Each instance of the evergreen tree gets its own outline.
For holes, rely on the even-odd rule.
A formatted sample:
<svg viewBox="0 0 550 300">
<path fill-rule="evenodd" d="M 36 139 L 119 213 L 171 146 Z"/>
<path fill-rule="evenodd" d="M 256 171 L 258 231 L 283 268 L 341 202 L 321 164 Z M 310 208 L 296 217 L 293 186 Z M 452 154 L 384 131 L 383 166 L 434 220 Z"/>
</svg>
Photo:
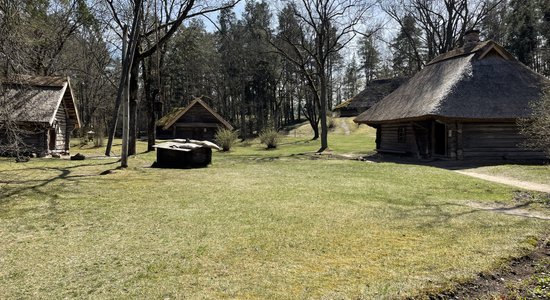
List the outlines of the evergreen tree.
<svg viewBox="0 0 550 300">
<path fill-rule="evenodd" d="M 235 125 L 237 121 L 240 113 L 240 105 L 242 96 L 244 75 L 242 44 L 241 40 L 242 36 L 242 25 L 237 20 L 235 13 L 230 9 L 225 9 L 220 12 L 219 19 L 219 27 L 217 45 L 217 51 L 220 59 L 219 62 L 219 95 L 221 103 L 220 111 Z"/>
<path fill-rule="evenodd" d="M 540 56 L 541 60 L 541 65 L 540 72 L 546 76 L 550 76 L 550 1 L 544 0 L 539 0 L 542 19 L 540 26 L 540 33 L 542 36 L 544 42 L 541 46 Z"/>
<path fill-rule="evenodd" d="M 510 9 L 507 18 L 508 30 L 507 49 L 520 61 L 529 66 L 534 67 L 535 59 L 534 59 L 536 50 L 539 44 L 538 38 L 539 34 L 538 25 L 539 15 L 535 0 L 511 0 L 508 5 Z"/>
<path fill-rule="evenodd" d="M 189 25 L 180 29 L 174 36 L 168 48 L 166 60 L 165 74 L 165 78 L 164 82 L 169 83 L 171 97 L 168 99 L 173 102 L 170 106 L 183 106 L 194 97 L 205 96 L 211 99 L 215 97 L 216 92 L 215 87 L 217 67 L 218 55 L 215 48 L 215 41 L 214 36 L 206 31 L 204 25 L 200 19 L 195 19 L 189 23 Z M 156 55 L 151 56 L 155 59 Z"/>
<path fill-rule="evenodd" d="M 359 54 L 361 62 L 361 68 L 364 72 L 365 76 L 365 80 L 367 84 L 371 81 L 377 77 L 377 73 L 379 68 L 380 60 L 380 54 L 376 46 L 372 35 L 363 37 L 360 41 L 360 45 Z"/>
<path fill-rule="evenodd" d="M 392 63 L 394 72 L 399 76 L 411 76 L 422 68 L 423 64 L 422 56 L 420 52 L 420 48 L 421 42 L 420 38 L 421 34 L 420 30 L 417 28 L 415 20 L 412 15 L 408 15 L 403 18 L 402 25 L 398 34 L 391 44 L 391 46 L 394 50 Z"/>
<path fill-rule="evenodd" d="M 487 5 L 495 8 L 489 11 L 481 23 L 481 32 L 486 38 L 494 41 L 503 45 L 506 41 L 506 19 L 508 8 L 506 1 L 498 0 L 489 0 Z"/>
<path fill-rule="evenodd" d="M 358 93 L 359 85 L 359 69 L 356 60 L 354 56 L 346 69 L 343 80 L 343 91 L 344 91 L 343 95 L 344 99 L 348 99 L 354 96 Z"/>
<path fill-rule="evenodd" d="M 243 46 L 245 75 L 245 82 L 243 98 L 243 107 L 245 115 L 240 118 L 247 118 L 248 125 L 242 122 L 241 134 L 246 136 L 255 131 L 258 133 L 268 126 L 270 115 L 269 107 L 272 107 L 275 97 L 275 71 L 277 59 L 273 56 L 273 51 L 269 42 L 271 35 L 271 30 L 270 25 L 271 15 L 268 3 L 264 1 L 260 2 L 247 1 L 243 18 L 243 24 L 244 28 L 243 37 Z"/>
<path fill-rule="evenodd" d="M 289 60 L 285 59 L 281 61 L 281 79 L 279 82 L 279 96 L 281 105 L 283 110 L 282 115 L 284 115 L 284 123 L 289 124 L 295 121 L 302 121 L 302 110 L 304 106 L 304 100 L 300 92 L 303 88 L 303 82 L 299 68 Z M 294 13 L 294 9 L 291 3 L 289 3 L 278 13 L 278 32 L 274 42 L 284 48 L 286 53 L 290 54 L 293 52 L 290 45 L 283 41 L 287 39 L 296 45 L 301 37 L 301 29 Z"/>
</svg>

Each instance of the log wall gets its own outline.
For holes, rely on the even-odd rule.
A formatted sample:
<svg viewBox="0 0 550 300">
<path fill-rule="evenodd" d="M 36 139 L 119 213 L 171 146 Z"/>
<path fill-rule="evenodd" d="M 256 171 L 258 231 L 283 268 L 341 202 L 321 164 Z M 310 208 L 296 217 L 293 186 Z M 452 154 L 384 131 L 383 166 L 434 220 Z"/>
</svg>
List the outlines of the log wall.
<svg viewBox="0 0 550 300">
<path fill-rule="evenodd" d="M 67 152 L 69 149 L 69 139 L 68 124 L 67 120 L 68 118 L 64 104 L 64 102 L 62 102 L 59 107 L 55 118 L 56 124 L 55 121 L 56 138 L 55 149 L 49 149 L 50 151 L 59 152 Z"/>
<path fill-rule="evenodd" d="M 384 152 L 395 152 L 416 153 L 417 149 L 412 127 L 410 124 L 382 124 L 379 130 L 381 130 L 380 141 L 380 149 L 377 151 Z M 398 142 L 398 127 L 405 126 L 405 142 Z"/>
<path fill-rule="evenodd" d="M 521 146 L 525 140 L 524 136 L 520 134 L 518 125 L 514 123 L 462 123 L 462 140 L 463 154 L 464 158 L 483 158 L 506 159 L 540 159 L 544 158 L 544 154 L 540 151 L 534 151 Z"/>
<path fill-rule="evenodd" d="M 43 156 L 47 154 L 48 150 L 48 143 L 47 130 L 43 126 L 37 125 L 27 124 L 18 126 L 17 133 L 22 140 L 23 145 L 18 145 L 21 147 L 18 151 L 23 154 L 27 155 L 33 153 L 37 154 L 39 156 Z M 8 142 L 8 138 L 5 131 L 0 131 L 0 146 L 2 149 L 1 155 L 16 155 L 16 150 L 10 147 L 6 147 Z"/>
<path fill-rule="evenodd" d="M 188 110 L 176 123 L 221 123 L 205 108 L 201 104 L 196 104 Z"/>
</svg>

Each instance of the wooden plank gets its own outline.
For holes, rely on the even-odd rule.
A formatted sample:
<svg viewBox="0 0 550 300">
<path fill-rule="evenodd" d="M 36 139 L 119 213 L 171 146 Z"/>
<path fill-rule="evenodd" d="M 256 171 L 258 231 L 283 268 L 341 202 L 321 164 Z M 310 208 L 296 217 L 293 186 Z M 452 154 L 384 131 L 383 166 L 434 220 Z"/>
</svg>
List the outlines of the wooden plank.
<svg viewBox="0 0 550 300">
<path fill-rule="evenodd" d="M 544 153 L 540 152 L 511 152 L 507 151 L 509 152 L 464 152 L 464 157 L 480 157 L 478 158 L 487 157 L 505 157 L 510 159 L 515 158 L 543 158 L 545 157 Z"/>
<path fill-rule="evenodd" d="M 457 159 L 461 160 L 462 159 L 463 159 L 464 144 L 463 131 L 463 125 L 462 123 L 458 123 L 457 125 L 456 138 L 457 147 L 456 151 L 457 155 Z"/>
<path fill-rule="evenodd" d="M 194 122 L 196 123 L 176 123 L 175 126 L 179 128 L 196 128 L 200 127 L 205 128 L 216 128 L 220 127 L 220 124 L 218 123 L 200 123 Z"/>
</svg>

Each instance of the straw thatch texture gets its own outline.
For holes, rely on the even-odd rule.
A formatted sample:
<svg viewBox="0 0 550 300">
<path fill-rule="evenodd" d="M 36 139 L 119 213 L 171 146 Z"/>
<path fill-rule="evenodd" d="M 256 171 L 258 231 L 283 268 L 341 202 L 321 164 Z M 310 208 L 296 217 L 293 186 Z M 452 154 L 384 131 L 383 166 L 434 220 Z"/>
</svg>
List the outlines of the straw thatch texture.
<svg viewBox="0 0 550 300">
<path fill-rule="evenodd" d="M 7 78 L 0 78 L 0 129 L 0 141 L 5 151 L 1 154 L 8 155 L 19 155 L 19 153 L 34 153 L 41 156 L 51 153 L 69 153 L 70 137 L 72 130 L 80 127 L 80 121 L 68 78 L 62 77 L 27 76 L 18 75 Z"/>
<path fill-rule="evenodd" d="M 9 112 L 12 120 L 21 123 L 46 123 L 51 125 L 62 101 L 65 100 L 65 106 L 70 118 L 75 120 L 75 126 L 79 127 L 79 121 L 76 106 L 73 99 L 68 79 L 64 77 L 24 76 L 18 76 L 8 79 L 4 78 L 0 79 L 1 89 L 2 93 L 1 95 L 5 109 Z"/>
<path fill-rule="evenodd" d="M 356 123 L 368 123 L 372 124 L 427 119 L 438 117 L 468 120 L 499 120 L 510 121 L 530 116 L 530 102 L 540 99 L 544 87 L 549 81 L 512 58 L 507 52 L 493 42 L 483 42 L 468 52 L 461 49 L 441 56 L 435 59 L 406 83 L 355 119 Z"/>
<path fill-rule="evenodd" d="M 397 78 L 378 79 L 370 82 L 365 88 L 365 89 L 353 97 L 345 101 L 334 107 L 333 111 L 339 111 L 342 115 L 346 111 L 357 114 L 362 112 L 369 108 L 381 100 L 395 90 L 408 79 L 399 77 Z"/>
</svg>

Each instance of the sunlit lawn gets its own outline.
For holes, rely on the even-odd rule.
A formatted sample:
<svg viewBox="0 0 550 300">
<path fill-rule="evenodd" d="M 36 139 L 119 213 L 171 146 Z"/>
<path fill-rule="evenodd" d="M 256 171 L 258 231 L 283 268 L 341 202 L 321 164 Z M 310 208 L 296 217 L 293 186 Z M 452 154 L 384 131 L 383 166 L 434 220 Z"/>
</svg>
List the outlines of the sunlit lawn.
<svg viewBox="0 0 550 300">
<path fill-rule="evenodd" d="M 139 299 L 206 298 L 245 298 L 278 299 L 301 298 L 398 298 L 446 288 L 498 267 L 508 259 L 526 253 L 550 228 L 549 222 L 476 210 L 465 205 L 470 202 L 511 202 L 512 189 L 431 167 L 328 159 L 296 154 L 314 152 L 320 145 L 299 134 L 284 139 L 278 150 L 267 151 L 255 141 L 236 147 L 231 153 L 215 153 L 209 168 L 182 170 L 149 168 L 155 158 L 154 153 L 140 154 L 130 160 L 130 168 L 118 171 L 116 159 L 90 159 L 83 161 L 36 159 L 20 165 L 4 159 L 0 162 L 0 298 L 118 298 Z M 330 136 L 330 147 L 336 153 L 370 153 L 374 145 L 373 131 L 360 128 L 347 135 L 337 132 Z M 73 153 L 81 152 L 89 156 L 102 153 L 102 149 L 73 149 Z M 114 174 L 98 175 L 114 169 Z M 146 147 L 140 142 L 138 153 Z"/>
<path fill-rule="evenodd" d="M 491 175 L 501 176 L 515 179 L 528 181 L 537 183 L 548 184 L 550 185 L 550 165 L 536 165 L 514 164 L 505 164 L 501 165 L 479 167 L 472 170 L 479 173 Z"/>
</svg>

